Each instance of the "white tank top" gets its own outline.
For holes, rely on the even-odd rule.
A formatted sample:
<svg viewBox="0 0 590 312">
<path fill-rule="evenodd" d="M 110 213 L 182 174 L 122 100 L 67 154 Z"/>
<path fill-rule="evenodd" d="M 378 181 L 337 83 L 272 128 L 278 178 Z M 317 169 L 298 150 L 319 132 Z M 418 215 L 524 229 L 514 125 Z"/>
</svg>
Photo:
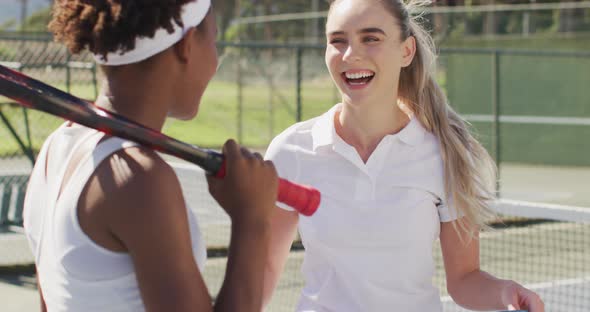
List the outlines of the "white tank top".
<svg viewBox="0 0 590 312">
<path fill-rule="evenodd" d="M 24 226 L 26 235 L 35 258 L 39 281 L 48 311 L 143 311 L 144 308 L 134 270 L 132 260 L 128 253 L 110 251 L 98 245 L 82 231 L 78 221 L 77 208 L 79 197 L 90 177 L 103 160 L 117 151 L 137 144 L 114 137 L 98 143 L 103 136 L 97 131 L 77 125 L 68 127 L 64 125 L 54 132 L 45 142 L 37 159 L 36 165 L 31 175 L 24 205 Z M 195 215 L 188 208 L 188 220 L 194 255 L 198 267 L 202 271 L 206 258 L 206 248 L 201 235 Z M 82 143 L 91 144 L 96 147 L 82 158 L 67 184 L 61 186 L 67 165 Z M 60 187 L 64 187 L 58 200 L 58 195 Z M 48 156 L 50 161 L 45 169 Z"/>
</svg>

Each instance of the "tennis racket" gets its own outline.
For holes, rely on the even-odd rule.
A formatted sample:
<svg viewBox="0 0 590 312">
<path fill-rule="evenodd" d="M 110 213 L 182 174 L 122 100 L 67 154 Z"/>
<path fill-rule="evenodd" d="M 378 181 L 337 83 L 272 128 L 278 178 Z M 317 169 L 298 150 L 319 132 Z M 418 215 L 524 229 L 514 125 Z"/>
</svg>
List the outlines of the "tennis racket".
<svg viewBox="0 0 590 312">
<path fill-rule="evenodd" d="M 90 103 L 23 74 L 0 65 L 0 94 L 14 100 L 25 107 L 45 112 L 100 131 L 110 135 L 133 141 L 153 149 L 185 160 L 195 164 L 204 169 L 207 173 L 222 179 L 225 175 L 225 161 L 222 154 L 214 151 L 200 148 L 180 141 L 112 112 L 105 110 Z M 318 208 L 321 196 L 318 190 L 311 187 L 296 184 L 284 179 L 279 179 L 278 200 L 292 207 L 300 213 L 307 216 L 312 215 Z"/>
</svg>

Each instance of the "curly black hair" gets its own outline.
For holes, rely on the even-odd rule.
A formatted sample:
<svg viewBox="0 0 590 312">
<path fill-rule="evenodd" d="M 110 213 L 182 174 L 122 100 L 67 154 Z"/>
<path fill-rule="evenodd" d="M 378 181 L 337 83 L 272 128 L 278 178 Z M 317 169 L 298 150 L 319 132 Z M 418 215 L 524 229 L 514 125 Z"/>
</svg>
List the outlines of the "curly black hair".
<svg viewBox="0 0 590 312">
<path fill-rule="evenodd" d="M 153 37 L 157 29 L 163 28 L 171 33 L 174 29 L 173 22 L 182 27 L 181 10 L 183 5 L 192 0 L 56 0 L 53 7 L 53 17 L 48 26 L 49 30 L 53 32 L 56 40 L 64 44 L 72 53 L 77 54 L 86 48 L 95 54 L 101 55 L 106 58 L 107 53 L 118 51 L 128 51 L 134 49 L 136 37 Z"/>
</svg>

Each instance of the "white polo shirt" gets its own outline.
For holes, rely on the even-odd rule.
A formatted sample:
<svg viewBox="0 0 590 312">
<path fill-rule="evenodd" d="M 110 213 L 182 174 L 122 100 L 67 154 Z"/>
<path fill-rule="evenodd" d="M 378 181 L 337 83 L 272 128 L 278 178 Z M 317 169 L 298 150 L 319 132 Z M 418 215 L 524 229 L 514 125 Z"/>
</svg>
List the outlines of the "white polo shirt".
<svg viewBox="0 0 590 312">
<path fill-rule="evenodd" d="M 455 219 L 445 204 L 442 161 L 438 141 L 435 136 L 425 130 L 419 121 L 413 118 L 407 126 L 395 135 L 388 135 L 382 140 L 365 165 L 354 148 L 343 141 L 336 133 L 334 126 L 334 115 L 341 105 L 336 105 L 326 113 L 313 119 L 293 125 L 274 139 L 268 148 L 266 158 L 273 160 L 280 176 L 296 182 L 316 187 L 322 194 L 321 203 L 316 213 L 311 217 L 299 216 L 299 230 L 305 249 L 305 255 L 302 270 L 305 280 L 297 311 L 390 311 L 419 312 L 442 311 L 438 289 L 432 284 L 435 267 L 432 254 L 433 244 L 440 234 L 440 223 Z M 279 205 L 283 209 L 292 210 L 289 206 Z"/>
</svg>

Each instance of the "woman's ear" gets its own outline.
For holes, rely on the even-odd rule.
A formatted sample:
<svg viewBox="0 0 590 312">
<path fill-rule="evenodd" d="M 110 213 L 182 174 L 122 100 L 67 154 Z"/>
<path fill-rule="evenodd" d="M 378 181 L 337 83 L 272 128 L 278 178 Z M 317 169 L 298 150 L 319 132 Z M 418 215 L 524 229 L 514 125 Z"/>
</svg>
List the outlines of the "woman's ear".
<svg viewBox="0 0 590 312">
<path fill-rule="evenodd" d="M 402 43 L 402 67 L 406 67 L 410 65 L 411 64 L 416 52 L 416 40 L 414 36 L 410 36 L 403 42 Z"/>
<path fill-rule="evenodd" d="M 194 46 L 195 27 L 191 27 L 186 33 L 181 40 L 178 41 L 173 47 L 174 53 L 177 58 L 180 62 L 184 64 L 188 62 L 190 56 L 192 51 L 195 47 Z"/>
</svg>

